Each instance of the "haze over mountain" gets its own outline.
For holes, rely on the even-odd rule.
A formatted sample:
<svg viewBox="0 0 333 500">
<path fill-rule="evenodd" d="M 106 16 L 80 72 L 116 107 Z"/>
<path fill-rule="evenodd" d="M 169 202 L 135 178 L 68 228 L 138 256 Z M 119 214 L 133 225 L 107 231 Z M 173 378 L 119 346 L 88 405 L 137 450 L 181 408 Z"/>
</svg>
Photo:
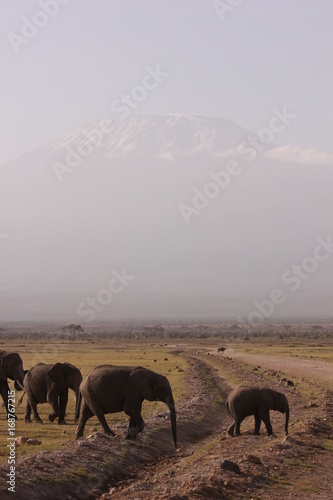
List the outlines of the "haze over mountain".
<svg viewBox="0 0 333 500">
<path fill-rule="evenodd" d="M 267 300 L 274 289 L 282 290 L 280 300 L 266 316 L 272 319 L 282 316 L 297 315 L 331 316 L 333 259 L 331 255 L 333 157 L 310 149 L 304 151 L 296 146 L 274 147 L 275 138 L 257 149 L 249 139 L 257 136 L 231 121 L 212 116 L 188 115 L 132 116 L 107 122 L 95 121 L 63 135 L 53 142 L 1 167 L 1 217 L 0 221 L 1 245 L 1 320 L 58 319 L 82 322 L 106 319 L 225 317 L 247 317 L 259 308 L 253 302 Z M 328 255 L 320 261 L 312 256 L 322 240 L 326 244 L 319 255 Z M 298 279 L 291 268 L 301 264 Z M 96 307 L 89 305 L 88 297 L 95 300 Z M 119 275 L 132 277 L 117 280 Z"/>
</svg>

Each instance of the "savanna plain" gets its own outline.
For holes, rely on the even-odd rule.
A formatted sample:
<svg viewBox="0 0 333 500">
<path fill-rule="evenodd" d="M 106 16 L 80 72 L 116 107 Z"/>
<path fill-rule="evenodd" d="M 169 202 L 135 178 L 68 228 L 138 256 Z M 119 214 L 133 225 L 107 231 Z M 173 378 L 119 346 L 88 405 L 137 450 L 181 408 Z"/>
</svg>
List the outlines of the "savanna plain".
<svg viewBox="0 0 333 500">
<path fill-rule="evenodd" d="M 167 499 L 180 500 L 206 498 L 232 499 L 333 498 L 333 323 L 296 322 L 258 325 L 249 330 L 236 323 L 215 324 L 111 325 L 86 328 L 84 332 L 66 331 L 57 324 L 7 324 L 1 329 L 0 350 L 19 352 L 26 370 L 38 363 L 70 362 L 80 369 L 84 378 L 93 367 L 103 364 L 142 366 L 167 376 L 172 388 L 177 411 L 178 447 L 173 444 L 168 407 L 160 402 L 144 402 L 142 413 L 146 426 L 135 440 L 124 440 L 129 418 L 123 413 L 110 414 L 105 417 L 116 437 L 105 436 L 96 416 L 88 420 L 83 437 L 75 442 L 74 393 L 70 390 L 66 414 L 67 426 L 49 422 L 50 406 L 46 403 L 37 407 L 44 424 L 24 423 L 26 395 L 18 405 L 22 392 L 16 392 L 16 484 L 15 494 L 8 492 L 7 475 L 9 471 L 7 442 L 8 428 L 4 407 L 0 408 L 0 498 L 39 499 Z M 284 415 L 274 411 L 270 412 L 274 435 L 269 437 L 263 424 L 259 436 L 254 436 L 254 417 L 245 418 L 241 426 L 241 437 L 231 437 L 226 433 L 233 421 L 225 407 L 225 401 L 230 391 L 240 385 L 267 386 L 285 394 L 290 406 L 289 435 L 284 434 Z M 20 436 L 39 440 L 40 444 L 29 445 L 20 441 Z M 225 461 L 233 462 L 235 470 L 227 470 Z M 10 389 L 14 389 L 13 382 L 9 381 Z"/>
</svg>

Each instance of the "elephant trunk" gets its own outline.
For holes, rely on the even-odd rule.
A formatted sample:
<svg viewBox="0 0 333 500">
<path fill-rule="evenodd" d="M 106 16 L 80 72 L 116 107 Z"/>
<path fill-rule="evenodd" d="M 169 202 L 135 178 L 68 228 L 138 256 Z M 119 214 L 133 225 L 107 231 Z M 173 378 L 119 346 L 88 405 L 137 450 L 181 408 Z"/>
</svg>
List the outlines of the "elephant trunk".
<svg viewBox="0 0 333 500">
<path fill-rule="evenodd" d="M 22 390 L 24 389 L 23 385 L 23 381 L 25 376 L 25 371 L 24 373 L 23 367 L 19 367 L 16 372 L 15 375 L 15 389 L 18 390 Z"/>
<path fill-rule="evenodd" d="M 175 406 L 173 398 L 171 398 L 171 400 L 167 403 L 170 410 L 171 426 L 172 430 L 172 434 L 175 446 L 177 449 L 177 432 L 176 415 Z"/>
</svg>

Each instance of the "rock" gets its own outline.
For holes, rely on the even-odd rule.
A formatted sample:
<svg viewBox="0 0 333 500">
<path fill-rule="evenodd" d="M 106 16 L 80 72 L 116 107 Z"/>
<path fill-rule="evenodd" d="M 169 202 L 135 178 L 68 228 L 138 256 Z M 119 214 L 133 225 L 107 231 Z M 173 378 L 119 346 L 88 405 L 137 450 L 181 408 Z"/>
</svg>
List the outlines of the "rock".
<svg viewBox="0 0 333 500">
<path fill-rule="evenodd" d="M 95 432 L 87 436 L 86 440 L 90 442 L 97 441 L 102 441 L 100 440 L 108 441 L 112 438 L 114 437 L 114 436 L 106 434 L 102 432 Z"/>
<path fill-rule="evenodd" d="M 194 397 L 193 397 L 191 401 L 191 404 L 196 403 L 202 401 L 202 397 L 198 396 Z"/>
<path fill-rule="evenodd" d="M 238 474 L 241 472 L 239 466 L 235 463 L 231 461 L 227 460 L 225 460 L 221 463 L 221 467 L 223 470 L 227 470 L 235 473 Z"/>
<path fill-rule="evenodd" d="M 85 438 L 81 437 L 82 438 L 78 438 L 80 439 L 76 441 L 76 445 L 80 447 L 85 446 L 89 446 L 89 445 L 85 440 Z"/>
<path fill-rule="evenodd" d="M 38 439 L 32 438 L 34 439 L 28 439 L 26 442 L 26 444 L 31 445 L 41 445 L 42 443 L 42 441 Z"/>
<path fill-rule="evenodd" d="M 250 455 L 247 456 L 246 459 L 248 461 L 255 464 L 262 464 L 262 463 L 259 457 L 250 454 Z"/>
<path fill-rule="evenodd" d="M 288 448 L 292 448 L 296 446 L 296 443 L 294 439 L 289 435 L 288 435 L 282 440 L 281 445 L 282 446 Z"/>
<path fill-rule="evenodd" d="M 294 385 L 293 381 L 289 380 L 287 380 L 287 386 L 293 387 Z"/>
<path fill-rule="evenodd" d="M 157 359 L 154 359 L 153 362 L 157 362 Z"/>
<path fill-rule="evenodd" d="M 220 477 L 218 475 L 213 473 L 209 478 L 209 481 L 214 483 L 218 483 L 220 481 Z"/>
<path fill-rule="evenodd" d="M 21 444 L 26 444 L 28 440 L 28 438 L 23 436 L 20 436 L 15 438 L 15 442 L 20 445 Z"/>
<path fill-rule="evenodd" d="M 164 360 L 162 361 L 168 361 L 168 358 L 166 357 L 162 359 Z"/>
</svg>

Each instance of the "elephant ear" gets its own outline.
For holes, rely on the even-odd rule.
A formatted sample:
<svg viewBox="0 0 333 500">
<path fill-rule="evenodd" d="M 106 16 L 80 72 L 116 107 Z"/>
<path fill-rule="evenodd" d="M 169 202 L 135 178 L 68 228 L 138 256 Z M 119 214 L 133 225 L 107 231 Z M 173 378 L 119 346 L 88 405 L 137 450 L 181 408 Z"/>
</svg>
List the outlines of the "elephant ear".
<svg viewBox="0 0 333 500">
<path fill-rule="evenodd" d="M 154 376 L 155 374 L 151 371 L 141 367 L 138 367 L 132 371 L 129 377 L 128 384 L 129 390 L 134 394 L 140 397 L 149 401 L 155 401 L 155 396 L 153 388 L 154 384 Z"/>
<path fill-rule="evenodd" d="M 266 406 L 268 408 L 272 410 L 275 410 L 277 405 L 277 400 L 278 400 L 277 396 L 277 392 L 269 388 L 265 388 L 261 389 L 261 395 L 262 401 Z"/>
<path fill-rule="evenodd" d="M 48 372 L 47 376 L 50 382 L 54 382 L 59 390 L 61 390 L 61 391 L 66 389 L 66 372 L 64 364 L 60 363 L 56 363 Z"/>
<path fill-rule="evenodd" d="M 3 367 L 2 359 L 0 359 L 0 381 L 7 381 L 7 375 Z"/>
</svg>

